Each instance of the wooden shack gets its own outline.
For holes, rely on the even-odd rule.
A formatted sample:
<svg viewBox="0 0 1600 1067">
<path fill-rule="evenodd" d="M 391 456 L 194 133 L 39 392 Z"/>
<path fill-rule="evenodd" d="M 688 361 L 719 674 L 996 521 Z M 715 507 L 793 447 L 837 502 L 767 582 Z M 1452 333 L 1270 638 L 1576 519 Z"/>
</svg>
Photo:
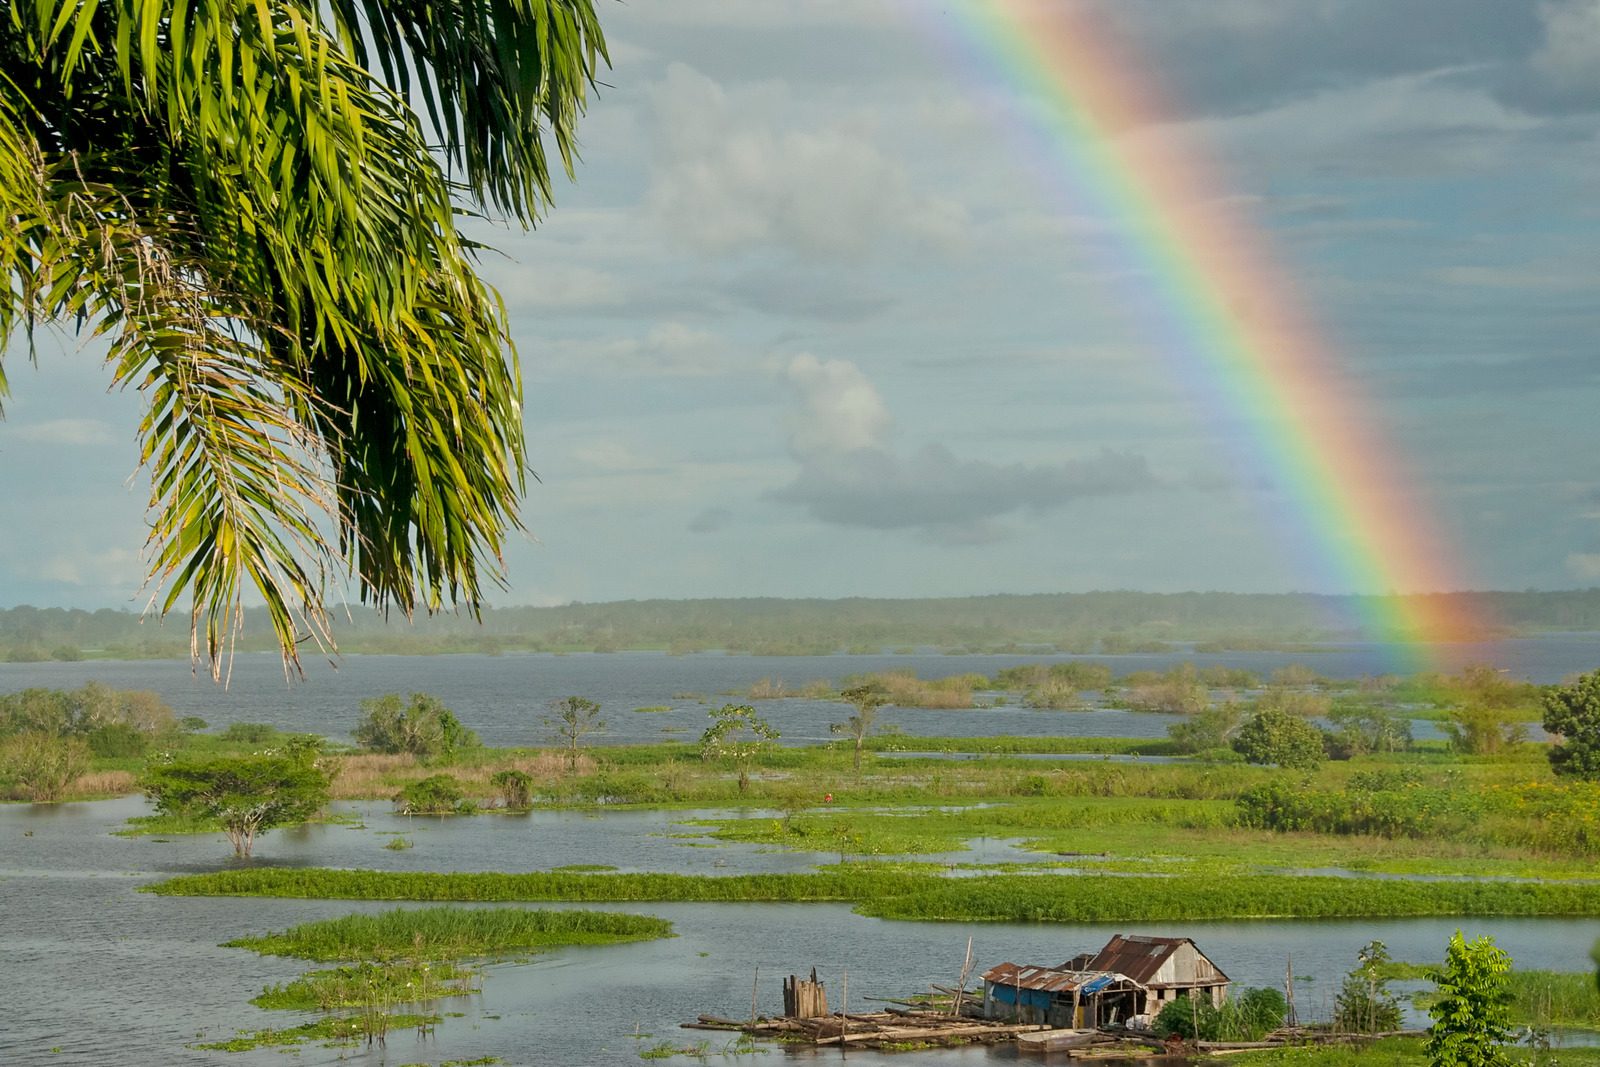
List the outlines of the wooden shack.
<svg viewBox="0 0 1600 1067">
<path fill-rule="evenodd" d="M 1151 1017 L 1179 996 L 1203 996 L 1217 1006 L 1223 1002 L 1230 979 L 1187 938 L 1168 938 L 1139 935 L 1117 935 L 1097 953 L 1081 954 L 1056 968 L 1002 963 L 984 974 L 983 1015 L 988 1018 L 1075 1028 L 1120 1025 L 1135 1017 Z"/>
<path fill-rule="evenodd" d="M 1119 934 L 1111 939 L 1096 955 L 1078 957 L 1066 964 L 1092 970 L 1113 971 L 1125 975 L 1147 993 L 1136 1014 L 1155 1016 L 1165 1004 L 1185 995 L 1206 997 L 1213 1005 L 1220 1006 L 1226 998 L 1230 979 L 1188 939 Z"/>
</svg>

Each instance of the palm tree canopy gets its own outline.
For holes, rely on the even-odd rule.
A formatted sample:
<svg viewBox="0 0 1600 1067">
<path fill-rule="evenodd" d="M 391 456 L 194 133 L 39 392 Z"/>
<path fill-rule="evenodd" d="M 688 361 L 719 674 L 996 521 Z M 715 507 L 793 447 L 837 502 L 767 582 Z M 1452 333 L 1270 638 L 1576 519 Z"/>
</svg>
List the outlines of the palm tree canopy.
<svg viewBox="0 0 1600 1067">
<path fill-rule="evenodd" d="M 10 0 L 0 24 L 0 328 L 0 347 L 49 323 L 105 336 L 112 379 L 145 394 L 139 453 L 151 476 L 149 551 L 154 608 L 165 615 L 189 592 L 193 648 L 218 670 L 249 590 L 264 599 L 288 663 L 301 640 L 330 641 L 323 602 L 330 578 L 346 570 L 357 578 L 362 599 L 383 608 L 478 607 L 484 577 L 501 581 L 503 539 L 519 527 L 516 508 L 525 475 L 521 383 L 501 301 L 476 272 L 475 247 L 457 228 L 465 204 L 531 224 L 551 195 L 550 143 L 570 176 L 576 123 L 606 52 L 591 0 L 419 0 L 415 2 L 262 0 Z"/>
</svg>

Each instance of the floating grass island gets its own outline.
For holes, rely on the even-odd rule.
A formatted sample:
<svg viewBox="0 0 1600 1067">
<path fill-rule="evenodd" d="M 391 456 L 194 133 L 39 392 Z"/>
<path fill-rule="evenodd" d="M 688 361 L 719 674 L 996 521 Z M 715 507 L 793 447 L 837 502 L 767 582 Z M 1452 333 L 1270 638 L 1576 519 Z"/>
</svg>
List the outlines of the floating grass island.
<svg viewBox="0 0 1600 1067">
<path fill-rule="evenodd" d="M 605 912 L 510 909 L 437 908 L 401 909 L 373 915 L 360 914 L 301 924 L 279 933 L 227 941 L 226 947 L 248 948 L 259 953 L 322 961 L 355 961 L 401 957 L 412 962 L 512 955 L 566 946 L 611 944 L 673 936 L 671 922 L 650 916 Z"/>
<path fill-rule="evenodd" d="M 947 921 L 1092 922 L 1290 918 L 1368 918 L 1500 916 L 1600 916 L 1600 884 L 1485 881 L 1420 881 L 1281 875 L 1130 877 L 1111 875 L 993 875 L 963 878 L 864 864 L 839 867 L 813 873 L 704 876 L 674 874 L 446 873 L 267 868 L 182 876 L 145 887 L 146 891 L 173 896 L 249 896 L 368 900 L 487 901 L 850 902 L 860 914 L 890 919 Z M 325 951 L 343 935 L 331 927 L 346 922 L 353 938 L 356 930 L 385 917 L 354 916 L 307 927 L 331 929 L 302 937 L 309 950 Z M 387 940 L 398 952 L 410 944 L 411 935 L 398 926 Z M 551 925 L 547 936 L 562 936 L 560 925 Z M 341 959 L 354 957 L 329 954 L 306 958 Z M 537 913 L 564 917 L 586 913 Z M 604 914 L 604 919 L 641 918 Z M 234 943 L 257 948 L 257 940 Z"/>
</svg>

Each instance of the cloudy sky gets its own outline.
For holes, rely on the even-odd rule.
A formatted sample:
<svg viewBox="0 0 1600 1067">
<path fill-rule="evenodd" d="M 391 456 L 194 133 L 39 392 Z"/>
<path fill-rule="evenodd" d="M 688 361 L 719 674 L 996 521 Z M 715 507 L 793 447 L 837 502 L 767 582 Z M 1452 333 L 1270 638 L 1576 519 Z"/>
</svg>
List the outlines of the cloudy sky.
<svg viewBox="0 0 1600 1067">
<path fill-rule="evenodd" d="M 1039 132 L 1050 104 L 968 49 L 948 9 L 981 0 L 598 0 L 615 61 L 582 126 L 583 164 L 537 231 L 485 233 L 505 254 L 484 267 L 509 302 L 522 359 L 534 483 L 501 604 L 699 596 L 913 596 L 1106 589 L 1343 590 L 1349 583 L 1296 543 L 1307 518 L 1205 387 L 1204 375 L 1144 322 L 1139 292 L 1157 281 L 1127 275 L 1124 235 Z M 1124 138 L 1172 139 L 1214 159 L 1225 186 L 1205 191 L 1267 236 L 1287 290 L 1314 315 L 1413 482 L 1414 502 L 1455 545 L 1462 588 L 1561 588 L 1600 582 L 1600 0 L 1058 0 L 1084 9 L 1139 73 L 1163 84 L 1167 114 Z M 36 370 L 14 349 L 6 359 L 14 394 L 0 429 L 0 602 L 111 607 L 139 602 L 146 487 L 132 442 L 139 396 L 110 393 L 94 351 L 46 343 Z"/>
</svg>

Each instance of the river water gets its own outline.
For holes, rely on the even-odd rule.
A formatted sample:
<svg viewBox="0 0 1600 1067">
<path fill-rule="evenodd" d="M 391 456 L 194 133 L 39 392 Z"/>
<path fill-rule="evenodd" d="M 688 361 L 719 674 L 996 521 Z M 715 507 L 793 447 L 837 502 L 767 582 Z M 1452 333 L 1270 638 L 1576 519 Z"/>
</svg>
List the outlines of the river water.
<svg viewBox="0 0 1600 1067">
<path fill-rule="evenodd" d="M 758 679 L 778 679 L 794 690 L 810 681 L 905 669 L 927 679 L 972 672 L 989 676 L 1023 663 L 1082 661 L 1106 663 L 1118 676 L 1137 670 L 1163 670 L 1181 662 L 1244 668 L 1263 675 L 1298 662 L 1329 678 L 1348 679 L 1383 673 L 1397 656 L 1394 645 L 1340 644 L 1320 653 L 1159 653 L 1101 656 L 916 655 L 767 657 L 702 654 L 675 657 L 657 653 L 457 655 L 429 657 L 347 656 L 336 666 L 308 659 L 305 680 L 289 682 L 275 654 L 242 654 L 236 658 L 227 689 L 192 674 L 187 661 L 86 661 L 74 663 L 0 664 L 0 693 L 31 687 L 72 688 L 94 679 L 117 688 L 155 690 L 182 716 L 201 716 L 215 727 L 246 720 L 348 740 L 364 699 L 390 692 L 436 694 L 490 745 L 547 744 L 549 737 L 541 722 L 550 699 L 579 694 L 600 702 L 607 728 L 594 742 L 621 744 L 695 738 L 707 726 L 707 709 L 743 697 Z M 920 736 L 1164 736 L 1172 716 L 1107 709 L 1059 713 L 1009 706 L 958 710 L 884 708 L 878 722 Z M 1483 662 L 1541 684 L 1600 667 L 1600 634 L 1549 634 L 1536 637 L 1442 647 L 1433 658 L 1445 669 Z M 843 717 L 838 702 L 790 699 L 756 702 L 789 744 L 813 743 L 830 738 L 828 725 Z M 1417 737 L 1438 736 L 1427 723 L 1420 723 Z M 638 713 L 635 708 L 661 706 L 668 712 Z"/>
<path fill-rule="evenodd" d="M 146 807 L 139 797 L 92 803 L 0 806 L 0 1065 L 54 1065 L 281 1064 L 285 1053 L 270 1049 L 233 1054 L 190 1048 L 241 1030 L 295 1025 L 302 1017 L 248 1005 L 261 986 L 294 978 L 310 965 L 219 947 L 222 941 L 314 919 L 395 906 L 323 901 L 163 898 L 137 892 L 139 884 L 167 875 L 226 868 L 232 861 L 222 837 L 118 838 L 110 833 Z M 779 1010 L 781 976 L 817 968 L 836 1007 L 847 972 L 850 1007 L 954 982 L 970 935 L 980 971 L 1004 960 L 1052 964 L 1098 946 L 1122 928 L 1099 925 L 899 923 L 856 916 L 845 905 L 618 905 L 670 919 L 678 937 L 642 944 L 566 950 L 489 968 L 482 993 L 441 1005 L 459 1013 L 426 1039 L 400 1031 L 377 1049 L 298 1046 L 294 1062 L 385 1067 L 495 1056 L 512 1065 L 639 1064 L 638 1052 L 664 1040 L 682 1046 L 710 1038 L 710 1058 L 724 1061 L 725 1036 L 676 1028 L 701 1013 L 746 1016 L 754 981 L 761 1012 Z M 191 679 L 185 663 L 0 664 L 0 692 L 31 686 L 71 687 L 93 678 L 118 687 L 156 689 L 179 710 L 213 722 L 258 721 L 342 738 L 354 724 L 361 699 L 384 691 L 436 692 L 491 744 L 542 742 L 536 719 L 549 698 L 579 692 L 604 703 L 613 743 L 693 735 L 705 722 L 699 693 L 711 704 L 763 677 L 790 682 L 907 667 L 925 676 L 996 669 L 1040 657 L 828 657 L 807 659 L 621 654 L 600 656 L 348 657 L 338 671 L 314 667 L 306 681 L 286 686 L 273 657 L 241 656 L 229 690 Z M 257 863 L 423 870 L 539 870 L 579 863 L 704 874 L 800 870 L 835 858 L 728 844 L 706 849 L 681 822 L 717 812 L 541 813 L 448 820 L 405 820 L 380 805 L 348 805 L 355 822 L 274 831 L 258 843 Z M 1583 971 L 1600 926 L 1591 920 L 1433 920 L 1144 924 L 1124 932 L 1191 936 L 1238 984 L 1279 986 L 1292 953 L 1301 1014 L 1324 1014 L 1361 945 L 1381 938 L 1397 960 L 1438 960 L 1452 931 L 1493 935 L 1521 966 Z M 1168 718 L 1111 711 L 1056 713 L 999 708 L 953 712 L 888 709 L 885 718 L 914 734 L 1162 735 Z M 1471 657 L 1544 682 L 1593 666 L 1593 638 L 1568 635 L 1474 651 Z M 1314 657 L 1248 653 L 1194 658 L 1266 671 L 1299 659 L 1332 676 L 1359 676 L 1382 661 L 1382 649 L 1354 647 Z M 883 1055 L 852 1051 L 854 1063 L 967 1066 L 1015 1060 L 1008 1047 Z M 841 705 L 787 700 L 766 709 L 791 740 L 821 739 Z M 1119 671 L 1169 666 L 1173 656 L 1102 657 Z M 1007 859 L 1007 842 L 981 842 L 963 859 Z M 382 848 L 397 831 L 415 842 L 409 851 Z M 671 713 L 637 714 L 632 707 L 671 703 Z M 811 1056 L 774 1048 L 770 1056 Z"/>
</svg>

